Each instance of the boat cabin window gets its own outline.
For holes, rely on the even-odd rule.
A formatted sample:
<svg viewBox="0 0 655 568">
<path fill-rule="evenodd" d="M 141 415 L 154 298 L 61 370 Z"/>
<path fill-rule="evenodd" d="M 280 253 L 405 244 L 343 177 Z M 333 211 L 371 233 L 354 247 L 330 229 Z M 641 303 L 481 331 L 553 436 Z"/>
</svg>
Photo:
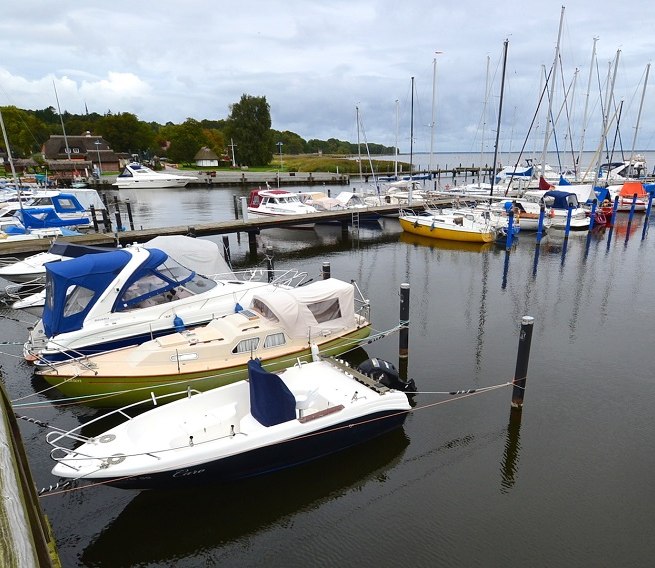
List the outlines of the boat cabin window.
<svg viewBox="0 0 655 568">
<path fill-rule="evenodd" d="M 307 306 L 314 316 L 317 322 L 320 323 L 331 321 L 342 317 L 342 316 L 338 299 L 333 299 L 331 300 L 326 300 L 309 304 Z"/>
<path fill-rule="evenodd" d="M 245 339 L 241 341 L 236 345 L 232 351 L 232 353 L 246 353 L 253 352 L 258 348 L 259 338 L 255 337 L 256 338 Z"/>
<path fill-rule="evenodd" d="M 254 299 L 252 303 L 252 308 L 256 310 L 264 317 L 275 322 L 279 321 L 277 317 L 270 309 L 265 303 L 258 299 Z"/>
<path fill-rule="evenodd" d="M 264 344 L 264 348 L 269 348 L 287 344 L 286 343 L 286 338 L 283 332 L 278 333 L 266 336 Z"/>
<path fill-rule="evenodd" d="M 63 312 L 64 317 L 68 317 L 83 311 L 94 297 L 95 292 L 88 288 L 78 285 L 73 287 L 69 287 L 68 294 Z"/>
</svg>

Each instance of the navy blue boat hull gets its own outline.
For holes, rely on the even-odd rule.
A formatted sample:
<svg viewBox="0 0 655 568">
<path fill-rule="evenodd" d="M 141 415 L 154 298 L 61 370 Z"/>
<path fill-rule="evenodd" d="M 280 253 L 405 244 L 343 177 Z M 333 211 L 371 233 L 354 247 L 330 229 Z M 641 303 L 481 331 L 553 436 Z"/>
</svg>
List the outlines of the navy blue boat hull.
<svg viewBox="0 0 655 568">
<path fill-rule="evenodd" d="M 163 489 L 210 483 L 225 483 L 267 474 L 298 465 L 333 454 L 375 438 L 403 426 L 409 411 L 387 411 L 366 416 L 332 426 L 303 437 L 294 438 L 278 444 L 261 448 L 242 454 L 185 468 L 125 478 L 103 480 L 114 486 L 127 489 Z"/>
</svg>

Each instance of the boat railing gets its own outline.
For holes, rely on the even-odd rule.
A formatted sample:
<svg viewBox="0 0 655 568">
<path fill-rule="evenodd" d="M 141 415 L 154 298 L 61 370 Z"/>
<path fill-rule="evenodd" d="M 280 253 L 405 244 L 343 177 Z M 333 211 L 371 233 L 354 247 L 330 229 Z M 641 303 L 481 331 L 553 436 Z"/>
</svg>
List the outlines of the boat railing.
<svg viewBox="0 0 655 568">
<path fill-rule="evenodd" d="M 98 436 L 85 436 L 80 431 L 113 416 L 121 416 L 126 420 L 131 420 L 135 418 L 128 411 L 145 406 L 154 406 L 184 397 L 190 398 L 195 395 L 200 394 L 198 390 L 187 387 L 186 390 L 159 395 L 151 392 L 150 397 L 111 411 L 76 427 L 67 431 L 50 426 L 55 429 L 46 435 L 46 441 L 52 448 L 50 455 L 53 460 L 59 462 L 72 454 L 82 457 L 96 457 L 79 453 L 75 449 L 59 444 L 63 440 L 73 443 L 78 442 L 85 443 L 102 442 L 105 434 Z M 141 414 L 141 408 L 136 414 Z M 74 469 L 72 465 L 66 464 Z"/>
<path fill-rule="evenodd" d="M 356 281 L 352 280 L 351 282 L 355 288 L 357 294 L 354 299 L 355 305 L 355 313 L 360 316 L 364 318 L 368 322 L 370 322 L 370 303 L 369 299 L 365 298 L 363 294 Z"/>
</svg>

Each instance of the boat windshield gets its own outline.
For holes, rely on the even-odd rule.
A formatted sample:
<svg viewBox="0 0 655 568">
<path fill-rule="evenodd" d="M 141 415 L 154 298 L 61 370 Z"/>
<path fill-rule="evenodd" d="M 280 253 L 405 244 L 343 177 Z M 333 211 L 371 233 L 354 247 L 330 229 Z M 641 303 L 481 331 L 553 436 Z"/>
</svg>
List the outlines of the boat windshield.
<svg viewBox="0 0 655 568">
<path fill-rule="evenodd" d="M 115 305 L 118 311 L 152 306 L 196 295 L 207 291 L 218 285 L 216 282 L 184 267 L 169 257 L 162 263 L 154 268 L 150 268 L 141 272 L 138 277 L 126 286 L 121 293 Z"/>
</svg>

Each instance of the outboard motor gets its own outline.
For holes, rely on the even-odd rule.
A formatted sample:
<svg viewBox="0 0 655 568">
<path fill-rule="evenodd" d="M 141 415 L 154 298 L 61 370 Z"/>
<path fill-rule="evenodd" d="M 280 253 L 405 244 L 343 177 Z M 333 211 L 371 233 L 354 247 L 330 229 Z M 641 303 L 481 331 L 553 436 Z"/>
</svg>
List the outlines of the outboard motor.
<svg viewBox="0 0 655 568">
<path fill-rule="evenodd" d="M 410 379 L 406 382 L 401 379 L 398 371 L 392 363 L 378 358 L 372 358 L 364 361 L 357 367 L 357 371 L 365 375 L 387 387 L 405 392 L 416 392 L 417 388 L 413 379 Z"/>
</svg>

